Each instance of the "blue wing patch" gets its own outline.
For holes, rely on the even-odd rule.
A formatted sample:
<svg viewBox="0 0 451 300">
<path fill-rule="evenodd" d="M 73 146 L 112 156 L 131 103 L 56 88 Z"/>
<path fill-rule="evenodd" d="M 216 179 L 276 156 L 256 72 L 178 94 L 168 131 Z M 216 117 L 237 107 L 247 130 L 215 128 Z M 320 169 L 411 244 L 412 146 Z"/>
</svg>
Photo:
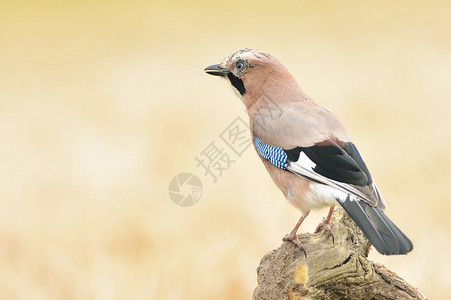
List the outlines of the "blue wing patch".
<svg viewBox="0 0 451 300">
<path fill-rule="evenodd" d="M 280 147 L 271 146 L 266 144 L 256 137 L 255 140 L 256 146 L 258 151 L 260 155 L 266 159 L 272 164 L 279 168 L 284 169 L 288 168 L 287 167 L 287 155 L 284 150 Z"/>
</svg>

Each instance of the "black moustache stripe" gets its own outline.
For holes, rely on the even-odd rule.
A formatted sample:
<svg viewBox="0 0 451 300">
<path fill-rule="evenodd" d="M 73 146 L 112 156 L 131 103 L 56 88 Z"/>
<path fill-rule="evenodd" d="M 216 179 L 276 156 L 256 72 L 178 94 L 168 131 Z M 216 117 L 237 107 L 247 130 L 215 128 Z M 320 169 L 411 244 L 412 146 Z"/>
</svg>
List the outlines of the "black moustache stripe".
<svg viewBox="0 0 451 300">
<path fill-rule="evenodd" d="M 246 91 L 243 81 L 239 78 L 234 75 L 230 72 L 229 72 L 227 76 L 233 86 L 238 90 L 241 95 L 243 95 L 247 92 Z"/>
</svg>

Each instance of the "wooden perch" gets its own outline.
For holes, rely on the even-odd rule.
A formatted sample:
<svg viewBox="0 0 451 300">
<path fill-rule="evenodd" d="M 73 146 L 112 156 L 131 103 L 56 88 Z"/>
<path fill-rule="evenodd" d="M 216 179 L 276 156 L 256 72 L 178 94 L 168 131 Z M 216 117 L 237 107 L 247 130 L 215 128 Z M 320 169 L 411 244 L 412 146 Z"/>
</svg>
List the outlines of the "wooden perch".
<svg viewBox="0 0 451 300">
<path fill-rule="evenodd" d="M 424 295 L 393 272 L 382 265 L 369 261 L 367 257 L 371 246 L 361 231 L 348 215 L 340 208 L 336 208 L 331 225 L 335 238 L 334 245 L 331 237 L 323 231 L 317 234 L 300 234 L 300 240 L 307 251 L 307 259 L 295 243 L 285 242 L 279 248 L 268 253 L 263 257 L 257 270 L 258 276 L 258 284 L 253 295 L 253 300 L 281 299 L 427 299 Z"/>
</svg>

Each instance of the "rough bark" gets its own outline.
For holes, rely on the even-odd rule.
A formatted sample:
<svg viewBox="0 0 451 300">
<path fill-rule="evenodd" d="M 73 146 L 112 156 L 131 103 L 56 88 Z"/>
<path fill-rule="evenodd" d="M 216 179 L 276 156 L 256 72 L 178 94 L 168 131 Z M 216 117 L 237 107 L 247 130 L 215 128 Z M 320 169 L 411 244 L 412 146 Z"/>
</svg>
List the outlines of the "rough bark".
<svg viewBox="0 0 451 300">
<path fill-rule="evenodd" d="M 257 270 L 258 278 L 258 284 L 252 298 L 256 300 L 277 299 L 417 299 L 427 299 L 424 295 L 393 272 L 382 265 L 369 261 L 367 257 L 371 246 L 361 231 L 345 212 L 340 208 L 336 208 L 331 225 L 335 238 L 334 244 L 330 235 L 323 231 L 317 234 L 300 234 L 300 239 L 306 250 L 307 258 L 293 242 L 284 242 L 279 248 L 268 253 L 263 257 Z"/>
</svg>

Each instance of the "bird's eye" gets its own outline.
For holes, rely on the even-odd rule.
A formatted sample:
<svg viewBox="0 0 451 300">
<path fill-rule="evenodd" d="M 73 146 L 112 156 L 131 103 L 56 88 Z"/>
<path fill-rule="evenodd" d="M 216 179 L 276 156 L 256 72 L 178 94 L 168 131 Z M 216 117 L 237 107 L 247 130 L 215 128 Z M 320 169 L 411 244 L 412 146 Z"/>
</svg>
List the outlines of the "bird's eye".
<svg viewBox="0 0 451 300">
<path fill-rule="evenodd" d="M 240 61 L 239 60 L 236 64 L 236 67 L 237 71 L 242 71 L 245 67 L 245 66 L 244 62 Z"/>
</svg>

